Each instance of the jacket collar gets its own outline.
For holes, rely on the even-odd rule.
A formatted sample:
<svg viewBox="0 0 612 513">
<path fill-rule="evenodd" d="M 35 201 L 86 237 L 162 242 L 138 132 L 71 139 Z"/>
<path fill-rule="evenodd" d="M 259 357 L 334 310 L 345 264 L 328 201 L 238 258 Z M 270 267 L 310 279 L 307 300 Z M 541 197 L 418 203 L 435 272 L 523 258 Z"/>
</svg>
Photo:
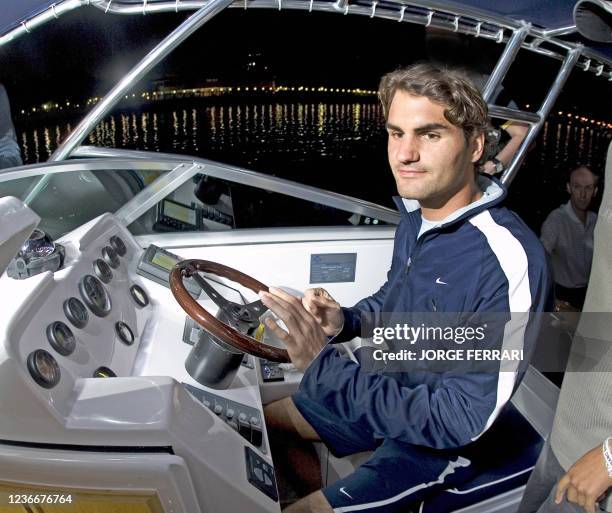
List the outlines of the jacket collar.
<svg viewBox="0 0 612 513">
<path fill-rule="evenodd" d="M 477 184 L 483 194 L 482 197 L 466 206 L 455 211 L 442 221 L 440 227 L 445 227 L 460 222 L 501 203 L 507 195 L 507 190 L 503 184 L 496 178 L 485 174 L 479 174 L 477 178 Z M 418 201 L 395 196 L 393 199 L 396 204 L 401 215 L 413 220 L 420 226 L 421 220 L 421 208 Z"/>
</svg>

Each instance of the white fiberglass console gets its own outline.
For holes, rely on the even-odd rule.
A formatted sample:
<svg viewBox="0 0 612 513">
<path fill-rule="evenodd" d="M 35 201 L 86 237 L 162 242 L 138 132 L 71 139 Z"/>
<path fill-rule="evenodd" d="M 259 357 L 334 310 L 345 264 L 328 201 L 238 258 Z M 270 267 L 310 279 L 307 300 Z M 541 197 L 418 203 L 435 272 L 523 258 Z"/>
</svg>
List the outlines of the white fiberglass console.
<svg viewBox="0 0 612 513">
<path fill-rule="evenodd" d="M 252 357 L 246 358 L 231 386 L 225 390 L 210 390 L 190 378 L 183 364 L 192 346 L 184 341 L 185 315 L 167 288 L 136 273 L 143 252 L 129 232 L 111 215 L 107 213 L 58 240 L 66 248 L 63 269 L 16 281 L 5 274 L 0 278 L 3 305 L 0 316 L 0 496 L 25 490 L 62 491 L 78 495 L 83 507 L 89 498 L 101 493 L 115 506 L 133 505 L 116 511 L 215 512 L 263 512 L 280 511 L 258 384 L 260 370 Z M 213 303 L 203 301 L 209 309 Z"/>
</svg>

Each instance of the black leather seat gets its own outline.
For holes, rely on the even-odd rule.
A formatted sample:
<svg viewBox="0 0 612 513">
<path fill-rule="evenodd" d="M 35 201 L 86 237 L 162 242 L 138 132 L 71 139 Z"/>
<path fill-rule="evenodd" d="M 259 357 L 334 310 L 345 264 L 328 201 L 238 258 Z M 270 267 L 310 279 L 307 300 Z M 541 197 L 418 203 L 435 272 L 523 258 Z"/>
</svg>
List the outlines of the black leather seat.
<svg viewBox="0 0 612 513">
<path fill-rule="evenodd" d="M 478 442 L 473 450 L 477 451 L 473 460 L 478 472 L 473 479 L 456 488 L 446 489 L 426 500 L 422 506 L 420 513 L 447 513 L 461 509 L 514 489 L 525 484 L 535 464 L 543 444 L 543 440 L 540 436 L 514 406 L 510 403 L 500 415 L 496 422 Z"/>
</svg>

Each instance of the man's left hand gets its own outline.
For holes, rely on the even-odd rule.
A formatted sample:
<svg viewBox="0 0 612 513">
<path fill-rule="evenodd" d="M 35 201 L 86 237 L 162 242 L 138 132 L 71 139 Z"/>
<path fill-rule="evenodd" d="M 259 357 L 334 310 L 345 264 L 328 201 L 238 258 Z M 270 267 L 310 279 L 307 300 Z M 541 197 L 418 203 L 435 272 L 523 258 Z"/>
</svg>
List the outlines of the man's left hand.
<svg viewBox="0 0 612 513">
<path fill-rule="evenodd" d="M 608 477 L 601 444 L 594 448 L 582 456 L 568 471 L 561 479 L 558 484 L 555 499 L 556 504 L 561 503 L 565 494 L 567 494 L 567 500 L 583 507 L 587 513 L 596 513 L 596 501 L 612 486 L 612 478 Z"/>
<path fill-rule="evenodd" d="M 275 313 L 287 326 L 288 332 L 281 328 L 270 317 L 265 320 L 267 326 L 284 344 L 294 366 L 303 372 L 327 343 L 327 339 L 321 327 L 312 314 L 305 309 L 300 298 L 294 296 L 278 288 L 270 287 L 269 293 L 261 291 L 259 295 L 263 304 Z"/>
</svg>

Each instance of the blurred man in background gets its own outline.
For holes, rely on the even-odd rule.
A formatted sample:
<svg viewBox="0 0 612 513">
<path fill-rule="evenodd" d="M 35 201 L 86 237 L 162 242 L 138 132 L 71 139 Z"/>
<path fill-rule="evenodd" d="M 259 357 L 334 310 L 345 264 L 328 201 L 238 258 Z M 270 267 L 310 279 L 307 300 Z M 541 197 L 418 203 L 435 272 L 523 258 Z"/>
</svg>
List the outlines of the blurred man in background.
<svg viewBox="0 0 612 513">
<path fill-rule="evenodd" d="M 597 215 L 588 209 L 597 192 L 597 177 L 587 166 L 579 166 L 570 172 L 566 187 L 570 197 L 568 202 L 551 212 L 542 225 L 541 234 L 541 241 L 550 257 L 552 265 L 556 298 L 570 304 L 573 308 L 581 310 L 584 303 L 593 255 L 593 236 Z"/>
</svg>

